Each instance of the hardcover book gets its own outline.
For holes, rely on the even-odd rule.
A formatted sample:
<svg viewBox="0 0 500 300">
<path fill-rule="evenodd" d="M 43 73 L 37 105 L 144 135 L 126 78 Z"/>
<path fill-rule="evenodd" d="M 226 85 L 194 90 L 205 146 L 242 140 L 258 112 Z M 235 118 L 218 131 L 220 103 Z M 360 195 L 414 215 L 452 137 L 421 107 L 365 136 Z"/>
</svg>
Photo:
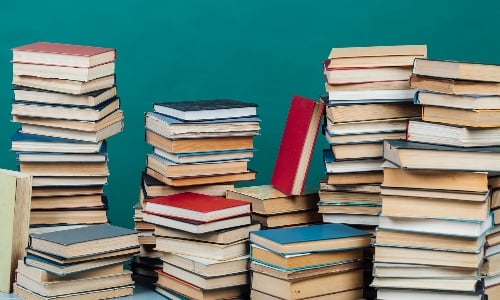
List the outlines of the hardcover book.
<svg viewBox="0 0 500 300">
<path fill-rule="evenodd" d="M 500 82 L 500 65 L 453 61 L 424 59 L 417 58 L 414 62 L 413 73 L 417 75 L 445 78 L 466 80 L 494 82 Z"/>
<path fill-rule="evenodd" d="M 155 112 L 156 112 L 182 120 L 191 121 L 220 119 L 253 116 L 257 115 L 256 109 L 258 104 L 229 99 L 215 99 L 211 100 L 197 100 L 187 101 L 165 102 L 156 102 L 153 107 Z"/>
<path fill-rule="evenodd" d="M 79 81 L 84 82 L 94 80 L 103 77 L 115 74 L 115 62 L 109 62 L 87 68 L 80 68 L 68 66 L 49 65 L 31 64 L 29 63 L 13 62 L 13 76 L 30 76 L 48 78 L 54 78 L 58 79 Z"/>
<path fill-rule="evenodd" d="M 53 92 L 66 93 L 76 95 L 82 95 L 94 91 L 112 87 L 115 83 L 115 76 L 113 75 L 106 76 L 85 82 L 74 80 L 51 78 L 46 78 L 31 76 L 18 76 L 14 75 L 13 78 L 12 83 L 19 86 L 29 87 L 52 91 Z"/>
<path fill-rule="evenodd" d="M 478 95 L 483 96 L 500 95 L 500 83 L 494 82 L 485 82 L 470 80 L 459 80 L 447 78 L 432 77 L 428 76 L 423 76 L 412 74 L 410 81 L 411 87 L 415 89 L 432 91 L 435 92 L 459 95 Z"/>
<path fill-rule="evenodd" d="M 276 188 L 282 192 L 289 195 L 299 195 L 303 193 L 306 179 L 318 131 L 324 111 L 324 104 L 316 101 L 299 96 L 293 96 L 289 110 L 277 156 L 271 180 L 271 184 Z"/>
<path fill-rule="evenodd" d="M 40 89 L 20 86 L 15 85 L 13 89 L 15 101 L 21 101 L 37 103 L 55 104 L 72 105 L 85 106 L 94 107 L 105 101 L 114 97 L 117 95 L 116 86 L 109 88 L 99 90 L 80 95 L 76 95 L 64 93 L 59 93 L 47 90 Z"/>
<path fill-rule="evenodd" d="M 75 153 L 98 153 L 102 146 L 102 141 L 96 142 L 86 142 L 75 140 L 51 137 L 39 136 L 40 135 L 27 134 L 17 131 L 11 138 L 12 143 L 11 150 L 15 151 L 38 152 Z"/>
</svg>

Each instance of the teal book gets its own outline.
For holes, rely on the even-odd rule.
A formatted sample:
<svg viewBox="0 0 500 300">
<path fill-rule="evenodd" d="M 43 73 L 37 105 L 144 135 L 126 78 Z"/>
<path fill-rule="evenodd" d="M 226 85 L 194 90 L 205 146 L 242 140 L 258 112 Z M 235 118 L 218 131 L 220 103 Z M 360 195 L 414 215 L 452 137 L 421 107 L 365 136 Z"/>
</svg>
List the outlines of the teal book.
<svg viewBox="0 0 500 300">
<path fill-rule="evenodd" d="M 100 224 L 98 225 L 92 225 L 84 227 L 45 233 L 30 235 L 29 248 L 65 258 L 74 257 L 81 257 L 88 256 L 100 253 L 105 253 L 139 246 L 137 231 L 108 224 Z"/>
<path fill-rule="evenodd" d="M 271 251 L 282 254 L 299 253 L 326 251 L 335 251 L 349 249 L 368 247 L 370 244 L 371 233 L 342 224 L 317 224 L 306 226 L 280 228 L 254 231 L 250 233 L 250 242 L 260 246 Z"/>
</svg>

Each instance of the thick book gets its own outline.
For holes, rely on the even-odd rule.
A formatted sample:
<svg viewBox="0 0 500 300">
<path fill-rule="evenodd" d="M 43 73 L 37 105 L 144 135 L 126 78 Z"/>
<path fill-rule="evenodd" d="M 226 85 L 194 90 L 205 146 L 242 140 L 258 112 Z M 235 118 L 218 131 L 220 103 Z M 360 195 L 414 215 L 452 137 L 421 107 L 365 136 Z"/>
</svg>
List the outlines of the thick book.
<svg viewBox="0 0 500 300">
<path fill-rule="evenodd" d="M 410 80 L 410 84 L 412 88 L 420 90 L 425 90 L 442 93 L 460 95 L 476 95 L 483 96 L 500 95 L 500 83 L 494 82 L 484 82 L 469 80 L 459 80 L 447 78 L 432 77 L 428 76 L 422 76 L 413 74 Z"/>
<path fill-rule="evenodd" d="M 106 204 L 103 202 L 103 198 L 101 194 L 94 194 L 90 195 L 81 195 L 59 196 L 54 196 L 32 197 L 32 201 L 31 206 L 32 210 L 38 210 L 65 209 L 91 207 L 102 207 Z"/>
<path fill-rule="evenodd" d="M 249 255 L 244 255 L 225 260 L 220 260 L 200 257 L 168 252 L 165 252 L 162 258 L 165 262 L 186 270 L 208 277 L 223 276 L 225 275 L 243 272 L 248 270 Z"/>
<path fill-rule="evenodd" d="M 184 192 L 192 192 L 216 196 L 224 196 L 227 190 L 234 188 L 234 184 L 226 183 L 194 186 L 182 187 L 174 187 L 166 184 L 158 180 L 143 172 L 142 175 L 142 181 L 141 185 L 145 193 L 145 198 L 149 198 L 172 195 Z"/>
<path fill-rule="evenodd" d="M 188 255 L 203 258 L 217 260 L 228 260 L 248 254 L 248 244 L 246 239 L 227 244 L 218 244 L 199 241 L 165 237 L 157 237 L 155 249 L 158 251 L 166 253 L 174 253 Z M 164 255 L 163 261 L 169 262 Z"/>
<path fill-rule="evenodd" d="M 367 247 L 370 243 L 370 233 L 342 224 L 318 224 L 314 225 L 296 227 L 282 228 L 254 231 L 250 233 L 250 241 L 260 246 L 275 252 L 284 254 L 323 251 L 331 251 Z"/>
<path fill-rule="evenodd" d="M 148 167 L 146 169 L 146 173 L 151 176 L 160 181 L 168 185 L 175 187 L 183 187 L 201 185 L 229 183 L 233 183 L 241 181 L 250 180 L 255 180 L 256 176 L 256 172 L 250 170 L 246 172 L 237 173 L 221 174 L 198 176 L 172 177 L 167 177 L 160 173 Z"/>
<path fill-rule="evenodd" d="M 402 118 L 374 120 L 365 121 L 343 122 L 334 123 L 327 118 L 324 123 L 324 129 L 328 131 L 329 135 L 335 135 L 342 136 L 346 135 L 369 134 L 381 133 L 390 132 L 401 132 L 406 130 L 406 125 L 408 118 Z"/>
<path fill-rule="evenodd" d="M 144 205 L 144 211 L 150 213 L 203 222 L 209 222 L 249 214 L 251 211 L 250 203 L 244 201 L 189 192 L 149 199 Z"/>
<path fill-rule="evenodd" d="M 84 207 L 63 209 L 39 210 L 32 210 L 30 214 L 30 227 L 41 226 L 45 226 L 79 224 L 102 224 L 107 222 L 107 206 L 103 206 L 97 207 Z"/>
<path fill-rule="evenodd" d="M 74 67 L 87 68 L 109 62 L 114 61 L 116 57 L 116 50 L 112 48 L 108 48 L 92 46 L 79 45 L 45 42 L 37 42 L 13 48 L 12 50 L 13 54 L 12 62 L 20 62 L 33 64 L 52 65 L 70 66 Z"/>
<path fill-rule="evenodd" d="M 98 225 L 93 225 L 85 227 L 66 230 L 39 234 L 34 234 L 30 235 L 30 243 L 29 247 L 44 252 L 62 257 L 74 257 L 85 256 L 100 253 L 119 250 L 136 246 L 138 247 L 137 235 L 136 231 L 108 224 L 102 224 Z"/>
<path fill-rule="evenodd" d="M 59 93 L 48 90 L 19 86 L 16 85 L 12 87 L 14 94 L 14 100 L 19 101 L 23 101 L 36 103 L 57 104 L 67 105 L 86 106 L 93 107 L 98 105 L 103 102 L 116 96 L 117 92 L 116 86 L 100 90 L 94 91 L 81 95 L 75 95 L 67 93 Z"/>
<path fill-rule="evenodd" d="M 382 167 L 383 159 L 379 158 L 369 158 L 350 160 L 338 160 L 335 158 L 331 149 L 323 149 L 323 157 L 325 169 L 328 174 L 349 173 L 367 172 L 382 171 Z"/>
<path fill-rule="evenodd" d="M 261 224 L 263 228 L 274 228 L 279 227 L 300 225 L 317 224 L 322 222 L 321 214 L 319 214 L 317 208 L 312 209 L 287 212 L 283 213 L 271 214 L 266 214 L 252 213 L 252 220 Z"/>
<path fill-rule="evenodd" d="M 155 112 L 176 118 L 182 120 L 191 121 L 220 119 L 253 116 L 257 116 L 257 104 L 243 101 L 228 99 L 214 99 L 210 100 L 198 100 L 184 101 L 162 102 L 155 102 L 153 108 Z"/>
<path fill-rule="evenodd" d="M 481 110 L 500 109 L 500 96 L 496 95 L 475 95 L 477 94 L 460 95 L 448 94 L 422 90 L 416 93 L 414 99 L 414 104 L 437 106 L 455 108 L 470 110 Z"/>
<path fill-rule="evenodd" d="M 125 297 L 133 295 L 134 291 L 134 284 L 127 285 L 107 288 L 98 290 L 81 292 L 71 293 L 64 295 L 64 299 L 71 300 L 80 300 L 103 299 L 107 299 Z M 18 296 L 24 299 L 31 300 L 48 300 L 57 299 L 57 296 L 53 297 L 46 297 L 38 294 L 16 283 L 14 285 L 14 293 Z"/>
<path fill-rule="evenodd" d="M 87 142 L 69 139 L 42 136 L 30 134 L 26 134 L 18 131 L 11 137 L 12 146 L 11 144 L 11 150 L 18 152 L 18 151 L 33 152 L 45 152 L 68 153 L 98 153 L 102 146 L 102 141 L 96 142 Z"/>
<path fill-rule="evenodd" d="M 470 62 L 466 62 L 441 60 L 422 59 L 418 58 L 414 60 L 413 73 L 417 75 L 456 79 L 477 81 L 496 82 L 500 82 L 500 65 L 487 64 Z"/>
<path fill-rule="evenodd" d="M 394 103 L 381 103 L 365 104 L 326 106 L 326 115 L 333 124 L 339 123 L 377 120 L 401 118 L 411 118 L 420 117 L 421 113 L 421 108 L 410 102 L 398 102 Z"/>
<path fill-rule="evenodd" d="M 472 147 L 466 148 L 419 143 L 400 140 L 384 140 L 384 158 L 389 161 L 402 168 L 415 169 L 449 170 L 464 171 L 472 171 L 495 172 L 500 171 L 500 147 Z"/>
<path fill-rule="evenodd" d="M 263 214 L 274 214 L 311 209 L 315 208 L 318 200 L 317 190 L 311 188 L 307 188 L 304 190 L 302 195 L 287 195 L 270 185 L 260 185 L 256 186 L 250 186 L 231 189 L 226 192 L 226 197 L 228 198 L 241 200 L 251 203 L 252 207 L 252 212 Z"/>
<path fill-rule="evenodd" d="M 328 84 L 334 85 L 338 84 L 361 83 L 367 82 L 390 81 L 409 80 L 412 73 L 412 70 L 411 66 L 403 66 L 368 68 L 340 68 L 336 69 L 328 68 L 329 61 L 325 61 L 323 73 Z"/>
<path fill-rule="evenodd" d="M 12 84 L 20 86 L 36 88 L 45 90 L 49 90 L 53 92 L 66 93 L 76 95 L 80 95 L 107 88 L 110 88 L 115 85 L 115 76 L 113 75 L 106 76 L 85 82 L 74 80 L 51 78 L 45 78 L 33 76 L 13 76 Z"/>
<path fill-rule="evenodd" d="M 238 160 L 247 160 L 251 159 L 254 155 L 255 149 L 240 149 L 230 150 L 214 151 L 198 152 L 176 153 L 165 151 L 159 148 L 154 147 L 153 150 L 154 154 L 166 159 L 172 161 L 176 163 L 187 163 L 185 164 L 194 163 L 219 162 L 225 161 Z"/>
<path fill-rule="evenodd" d="M 492 127 L 500 127 L 500 109 L 463 109 L 444 107 L 424 105 L 422 108 L 422 120 L 430 122 L 434 122 L 460 126 L 477 127 L 491 128 Z"/>
<path fill-rule="evenodd" d="M 355 159 L 372 158 L 380 158 L 384 155 L 382 152 L 383 146 L 382 140 L 377 142 L 367 142 L 347 144 L 333 144 L 330 146 L 332 151 L 335 158 L 339 160 Z"/>
<path fill-rule="evenodd" d="M 477 278 L 466 278 L 458 279 L 454 278 L 437 280 L 430 278 L 410 278 L 412 279 L 404 278 L 386 278 L 376 277 L 370 285 L 376 288 L 388 288 L 407 289 L 426 290 L 455 291 L 474 293 L 482 293 L 484 290 L 484 285 L 482 281 Z"/>
<path fill-rule="evenodd" d="M 332 48 L 328 56 L 328 58 L 333 60 L 341 58 L 372 58 L 383 59 L 384 57 L 405 56 L 413 57 L 414 58 L 420 56 L 427 56 L 427 45 L 382 45 L 380 46 L 358 47 L 352 47 Z M 409 65 L 413 65 L 413 58 L 409 64 Z"/>
<path fill-rule="evenodd" d="M 19 162 L 19 168 L 21 172 L 27 172 L 34 176 L 74 176 L 78 177 L 83 176 L 109 176 L 109 171 L 107 161 L 101 162 L 55 162 Z"/>
<path fill-rule="evenodd" d="M 2 247 L 0 247 L 0 292 L 9 293 L 11 292 L 18 260 L 24 256 L 28 242 L 32 184 L 32 179 L 31 175 L 9 170 L 0 169 L 0 204 L 2 208 L 0 211 L 0 235 L 2 238 Z"/>
<path fill-rule="evenodd" d="M 438 123 L 428 122 L 417 120 L 412 120 L 408 122 L 407 134 L 406 137 L 408 141 L 433 144 L 437 144 L 460 147 L 477 147 L 500 146 L 500 127 L 482 128 L 477 128 Z"/>
<path fill-rule="evenodd" d="M 338 91 L 330 85 L 327 85 L 328 98 L 324 100 L 328 105 L 347 105 L 352 104 L 398 102 L 411 102 L 415 95 L 416 90 L 411 89 L 375 90 L 344 91 Z"/>
<path fill-rule="evenodd" d="M 293 96 L 290 106 L 278 152 L 271 179 L 271 184 L 276 188 L 282 192 L 289 195 L 299 195 L 303 193 L 305 183 L 319 128 L 324 111 L 324 104 L 316 101 L 299 96 Z"/>
<path fill-rule="evenodd" d="M 108 160 L 107 153 L 107 142 L 103 141 L 101 148 L 98 153 L 56 153 L 34 152 L 22 152 L 24 151 L 17 152 L 17 157 L 19 162 L 104 162 Z"/>
<path fill-rule="evenodd" d="M 377 289 L 377 296 L 381 299 L 395 299 L 399 300 L 422 299 L 430 299 L 453 300 L 485 300 L 488 298 L 482 293 L 469 293 L 459 292 L 432 290 L 405 289 L 395 288 L 387 288 L 381 287 Z"/>
<path fill-rule="evenodd" d="M 84 82 L 115 74 L 115 61 L 86 68 L 77 68 L 69 66 L 47 65 L 31 64 L 27 63 L 15 62 L 13 64 L 13 76 L 30 76 L 48 78 L 52 78 L 68 80 L 72 80 Z"/>
</svg>

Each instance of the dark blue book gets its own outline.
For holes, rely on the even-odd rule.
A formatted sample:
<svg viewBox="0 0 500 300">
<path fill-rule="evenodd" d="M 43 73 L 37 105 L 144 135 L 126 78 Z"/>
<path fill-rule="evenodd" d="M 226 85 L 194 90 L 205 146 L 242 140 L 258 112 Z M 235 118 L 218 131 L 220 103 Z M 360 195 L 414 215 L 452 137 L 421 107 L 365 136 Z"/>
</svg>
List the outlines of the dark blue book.
<svg viewBox="0 0 500 300">
<path fill-rule="evenodd" d="M 24 151 L 17 151 L 17 160 L 20 162 L 101 162 L 108 161 L 107 143 L 105 139 L 101 145 L 99 151 L 95 153 L 64 153 L 60 152 L 48 153 L 44 152 Z"/>
<path fill-rule="evenodd" d="M 103 141 L 95 142 L 91 142 L 69 139 L 36 135 L 23 133 L 18 130 L 11 138 L 12 146 L 12 150 L 18 152 L 22 151 L 25 152 L 40 152 L 63 153 L 96 153 L 100 151 L 102 146 Z"/>
<path fill-rule="evenodd" d="M 335 251 L 349 249 L 362 248 L 370 246 L 371 233 L 342 224 L 317 224 L 315 225 L 280 228 L 255 231 L 250 233 L 250 242 L 265 248 L 276 253 L 283 254 L 331 251 Z"/>
</svg>

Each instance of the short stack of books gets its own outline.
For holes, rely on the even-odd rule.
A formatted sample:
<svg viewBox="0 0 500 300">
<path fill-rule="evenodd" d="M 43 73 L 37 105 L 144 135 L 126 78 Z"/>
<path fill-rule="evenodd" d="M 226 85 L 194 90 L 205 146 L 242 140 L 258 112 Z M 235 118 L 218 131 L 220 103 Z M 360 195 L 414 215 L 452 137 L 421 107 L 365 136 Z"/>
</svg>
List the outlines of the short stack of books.
<svg viewBox="0 0 500 300">
<path fill-rule="evenodd" d="M 258 224 L 251 225 L 251 215 L 250 203 L 238 200 L 189 192 L 149 199 L 144 204 L 143 217 L 144 221 L 155 224 L 156 250 L 162 253 L 163 266 L 161 270 L 157 270 L 158 278 L 156 291 L 168 297 L 175 295 L 198 299 L 209 297 L 213 299 L 239 297 L 248 293 L 248 240 L 249 232 L 261 228 Z"/>
<path fill-rule="evenodd" d="M 492 90 L 481 90 L 484 85 L 497 85 L 500 81 L 500 66 L 436 60 L 415 59 L 411 86 L 422 90 L 415 96 L 415 102 L 422 105 L 422 120 L 409 120 L 406 140 L 385 140 L 384 145 L 384 182 L 382 188 L 382 213 L 376 235 L 374 278 L 373 286 L 377 288 L 379 298 L 390 299 L 402 299 L 401 295 L 439 299 L 446 296 L 455 299 L 481 299 L 486 295 L 498 295 L 500 278 L 495 272 L 495 246 L 485 247 L 487 243 L 486 233 L 491 236 L 495 231 L 490 210 L 491 191 L 489 190 L 488 175 L 496 175 L 500 170 L 500 144 L 495 139 L 495 133 L 500 131 L 500 123 L 491 120 L 487 115 L 500 112 L 500 106 L 487 101 L 491 96 Z M 460 90 L 463 95 L 454 92 L 455 88 Z M 483 279 L 481 271 L 486 273 Z"/>
<path fill-rule="evenodd" d="M 363 269 L 362 264 L 364 248 L 369 247 L 371 243 L 371 234 L 367 232 L 342 224 L 314 224 L 314 225 L 280 228 L 255 231 L 250 232 L 251 251 L 251 299 L 346 299 L 353 300 L 363 298 Z"/>
<path fill-rule="evenodd" d="M 80 228 L 61 230 L 38 234 L 31 234 L 26 257 L 18 262 L 14 292 L 24 299 L 105 299 L 131 295 L 133 291 L 133 283 L 130 271 L 124 269 L 124 262 L 128 261 L 133 253 L 137 252 L 139 247 L 137 233 L 133 230 L 123 228 L 107 224 L 85 226 Z"/>
<path fill-rule="evenodd" d="M 301 195 L 286 195 L 271 185 L 260 185 L 258 186 L 238 187 L 226 192 L 226 198 L 242 200 L 251 203 L 252 213 L 252 220 L 261 224 L 263 228 L 270 228 L 309 224 L 316 223 L 321 223 L 322 219 L 320 214 L 318 214 L 317 209 L 318 195 L 317 190 L 310 188 L 305 188 Z"/>
<path fill-rule="evenodd" d="M 39 226 L 61 224 L 87 224 L 106 223 L 106 200 L 102 189 L 109 174 L 106 138 L 121 132 L 123 127 L 123 113 L 120 109 L 120 102 L 116 91 L 114 70 L 116 49 L 41 42 L 13 48 L 13 81 L 14 99 L 11 110 L 13 121 L 22 125 L 12 138 L 12 150 L 17 152 L 20 171 L 33 175 L 33 184 L 31 222 L 31 226 Z"/>
<path fill-rule="evenodd" d="M 386 46 L 333 48 L 324 64 L 325 86 L 328 94 L 321 98 L 327 105 L 323 131 L 330 148 L 324 150 L 324 160 L 327 177 L 321 184 L 319 210 L 326 222 L 373 226 L 377 224 L 380 211 L 379 186 L 382 181 L 382 143 L 384 139 L 397 139 L 405 137 L 406 122 L 409 118 L 420 117 L 420 108 L 412 104 L 415 92 L 409 84 L 414 58 L 426 57 L 426 45 L 403 45 L 401 46 Z"/>
</svg>

